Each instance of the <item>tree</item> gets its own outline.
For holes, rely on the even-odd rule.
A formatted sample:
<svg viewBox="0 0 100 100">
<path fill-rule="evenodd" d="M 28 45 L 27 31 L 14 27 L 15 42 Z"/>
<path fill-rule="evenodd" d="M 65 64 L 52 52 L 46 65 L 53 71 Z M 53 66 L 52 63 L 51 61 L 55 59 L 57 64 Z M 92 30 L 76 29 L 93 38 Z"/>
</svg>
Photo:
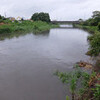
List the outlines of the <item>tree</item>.
<svg viewBox="0 0 100 100">
<path fill-rule="evenodd" d="M 93 18 L 91 22 L 92 27 L 93 26 L 97 26 L 100 21 L 100 11 L 94 11 L 93 14 L 92 18 Z"/>
<path fill-rule="evenodd" d="M 50 17 L 48 13 L 40 12 L 42 13 L 34 13 L 31 18 L 31 19 L 35 21 L 39 21 L 40 20 L 41 21 L 50 22 Z"/>
<path fill-rule="evenodd" d="M 38 13 L 34 13 L 31 18 L 32 20 L 37 21 L 39 20 L 39 14 Z"/>
<path fill-rule="evenodd" d="M 95 18 L 99 17 L 100 19 L 100 11 L 94 11 L 93 14 L 93 16 L 91 17 Z"/>
<path fill-rule="evenodd" d="M 82 22 L 83 22 L 83 18 L 82 20 L 81 18 L 77 21 Z"/>
</svg>

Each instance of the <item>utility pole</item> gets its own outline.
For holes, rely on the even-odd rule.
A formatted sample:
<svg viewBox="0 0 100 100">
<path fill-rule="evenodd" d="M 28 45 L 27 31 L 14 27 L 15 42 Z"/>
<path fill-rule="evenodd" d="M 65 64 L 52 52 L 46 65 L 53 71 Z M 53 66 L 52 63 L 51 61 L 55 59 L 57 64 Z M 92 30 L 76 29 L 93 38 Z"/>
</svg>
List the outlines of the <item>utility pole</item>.
<svg viewBox="0 0 100 100">
<path fill-rule="evenodd" d="M 86 13 L 84 11 L 84 20 L 86 20 Z"/>
<path fill-rule="evenodd" d="M 6 19 L 6 11 L 4 14 L 4 15 Z"/>
</svg>

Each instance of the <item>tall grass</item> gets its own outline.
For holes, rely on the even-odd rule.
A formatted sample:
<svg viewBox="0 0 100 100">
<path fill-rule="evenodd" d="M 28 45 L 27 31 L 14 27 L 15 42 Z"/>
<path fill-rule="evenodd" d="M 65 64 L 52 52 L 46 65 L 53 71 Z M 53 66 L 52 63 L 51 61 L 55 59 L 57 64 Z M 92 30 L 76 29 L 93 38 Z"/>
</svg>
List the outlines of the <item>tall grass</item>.
<svg viewBox="0 0 100 100">
<path fill-rule="evenodd" d="M 10 33 L 22 31 L 22 32 L 25 31 L 29 32 L 30 31 L 37 32 L 41 32 L 51 29 L 49 28 L 58 27 L 58 25 L 52 25 L 52 24 L 40 21 L 33 22 L 29 21 L 23 21 L 20 23 L 17 21 L 14 22 L 13 23 L 11 22 L 5 22 L 5 24 L 0 26 L 0 34 L 5 33 Z"/>
<path fill-rule="evenodd" d="M 78 24 L 74 25 L 74 27 L 80 28 L 88 31 L 89 32 L 94 34 L 94 33 L 98 31 L 98 27 L 96 26 L 90 26 L 78 25 L 76 25 Z"/>
</svg>

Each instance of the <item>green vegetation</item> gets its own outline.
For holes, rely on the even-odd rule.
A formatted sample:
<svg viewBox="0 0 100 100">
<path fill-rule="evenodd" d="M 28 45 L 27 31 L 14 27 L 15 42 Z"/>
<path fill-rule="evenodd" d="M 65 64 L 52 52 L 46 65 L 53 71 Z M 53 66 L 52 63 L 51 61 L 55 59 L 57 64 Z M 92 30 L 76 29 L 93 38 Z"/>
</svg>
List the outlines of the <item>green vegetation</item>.
<svg viewBox="0 0 100 100">
<path fill-rule="evenodd" d="M 100 85 L 98 84 L 96 84 L 96 88 L 92 89 L 94 93 L 93 96 L 94 94 L 94 99 L 96 100 L 100 100 Z"/>
<path fill-rule="evenodd" d="M 58 27 L 58 25 L 53 25 L 53 24 L 40 21 L 30 22 L 32 21 L 23 21 L 19 23 L 20 22 L 16 21 L 12 23 L 11 21 L 7 20 L 5 20 L 3 25 L 0 26 L 0 34 L 7 33 L 20 32 L 25 32 L 23 31 L 32 32 L 41 32 L 49 30 L 51 28 Z"/>
<path fill-rule="evenodd" d="M 77 24 L 73 26 L 75 27 L 79 27 L 77 28 L 83 29 L 87 31 L 91 34 L 93 34 L 98 31 L 98 27 L 96 26 L 87 26 L 80 24 L 79 25 Z"/>
<path fill-rule="evenodd" d="M 79 24 L 81 25 L 74 25 L 77 27 L 82 28 L 89 31 L 91 34 L 92 32 L 92 35 L 88 37 L 89 43 L 90 41 L 90 46 L 88 54 L 92 56 L 98 56 L 100 53 L 100 11 L 94 11 L 93 14 L 93 16 L 87 20 L 82 22 L 82 23 Z"/>
<path fill-rule="evenodd" d="M 3 39 L 9 38 L 9 39 L 14 37 L 18 37 L 22 35 L 22 36 L 28 33 L 34 33 L 36 35 L 41 33 L 42 34 L 43 34 L 48 31 L 51 29 L 49 28 L 54 28 L 59 26 L 57 25 L 53 25 L 53 24 L 40 21 L 30 22 L 32 21 L 22 21 L 22 23 L 20 23 L 17 21 L 13 22 L 12 24 L 12 22 L 8 22 L 8 25 L 7 23 L 5 24 L 0 26 L 0 40 L 5 40 Z M 7 20 L 5 21 L 7 22 Z"/>
<path fill-rule="evenodd" d="M 88 37 L 88 38 L 90 41 L 90 50 L 89 51 L 90 55 L 94 56 L 98 56 L 100 52 L 100 32 L 97 32 L 93 35 Z"/>
<path fill-rule="evenodd" d="M 70 100 L 68 95 L 67 97 L 66 95 L 66 100 Z"/>
<path fill-rule="evenodd" d="M 58 71 L 54 74 L 57 75 L 62 82 L 68 85 L 70 85 L 70 91 L 72 95 L 71 100 L 100 100 L 100 84 L 98 82 L 100 79 L 100 73 L 97 73 L 93 71 L 93 72 L 89 74 L 89 73 L 79 67 L 78 66 L 77 64 L 74 70 L 75 71 L 69 72 L 60 72 Z M 70 100 L 68 95 L 67 97 L 66 95 L 66 100 Z"/>
<path fill-rule="evenodd" d="M 34 13 L 31 18 L 31 20 L 36 21 L 44 21 L 49 23 L 51 21 L 50 18 L 49 14 L 48 13 L 44 13 L 43 12 L 39 13 Z"/>
<path fill-rule="evenodd" d="M 90 80 L 90 75 L 86 72 L 81 70 L 80 67 L 79 68 L 77 64 L 76 67 L 74 70 L 74 71 L 67 73 L 57 71 L 55 74 L 56 75 L 57 75 L 62 82 L 66 84 L 69 84 L 70 86 L 70 91 L 72 95 L 72 100 L 78 100 L 75 98 L 79 97 L 83 96 L 81 95 L 84 94 L 86 88 L 87 89 L 89 87 L 88 84 L 89 78 Z M 68 99 L 68 96 L 65 98 Z M 81 86 L 80 88 L 78 87 Z"/>
<path fill-rule="evenodd" d="M 94 11 L 92 17 L 87 20 L 83 22 L 83 25 L 88 26 L 98 26 L 98 24 L 100 21 L 100 11 Z"/>
<path fill-rule="evenodd" d="M 79 24 L 75 24 L 74 26 L 88 31 L 92 34 L 88 37 L 88 39 L 90 45 L 89 50 L 87 54 L 94 57 L 96 56 L 96 57 L 98 56 L 99 58 L 100 50 L 100 11 L 94 11 L 93 14 L 93 16 L 87 20 L 85 21 L 81 21 L 81 23 Z M 92 71 L 93 71 L 92 74 L 89 75 L 89 79 L 85 81 L 86 85 L 85 83 L 86 88 L 82 89 L 81 92 L 81 97 L 82 98 L 78 97 L 79 98 L 74 100 L 100 100 L 100 70 L 99 72 L 100 68 L 100 60 L 97 60 L 95 65 L 93 66 L 95 66 Z M 83 81 L 84 83 L 84 78 Z"/>
<path fill-rule="evenodd" d="M 99 72 L 100 68 L 100 61 L 99 59 L 96 63 L 94 68 L 93 69 L 91 74 L 89 74 L 86 72 L 82 71 L 82 68 L 80 71 L 79 68 L 73 72 L 67 73 L 61 72 L 57 72 L 56 74 L 60 79 L 63 83 L 68 84 L 70 85 L 70 89 L 72 96 L 72 100 L 100 100 L 100 70 Z M 87 54 L 94 57 L 97 56 L 99 56 L 100 52 L 100 11 L 94 11 L 92 17 L 85 21 L 84 22 L 81 18 L 80 21 L 82 23 L 78 24 L 75 24 L 74 26 L 88 31 L 92 34 L 88 37 L 88 40 L 90 44 L 89 50 Z M 67 95 L 66 99 L 69 100 L 68 96 Z M 78 87 L 81 86 L 81 88 Z"/>
<path fill-rule="evenodd" d="M 36 15 L 37 14 L 33 14 L 32 19 L 32 20 L 23 20 L 23 19 L 19 21 L 16 20 L 12 21 L 8 19 L 10 18 L 4 18 L 4 17 L 0 15 L 0 34 L 12 33 L 17 32 L 33 32 L 37 33 L 46 31 L 50 29 L 50 28 L 54 28 L 59 26 L 57 25 L 51 24 L 50 22 L 50 18 L 48 13 L 39 13 L 37 18 L 40 18 L 38 20 L 36 19 L 35 21 L 34 19 Z M 34 21 L 32 21 L 33 19 Z"/>
</svg>

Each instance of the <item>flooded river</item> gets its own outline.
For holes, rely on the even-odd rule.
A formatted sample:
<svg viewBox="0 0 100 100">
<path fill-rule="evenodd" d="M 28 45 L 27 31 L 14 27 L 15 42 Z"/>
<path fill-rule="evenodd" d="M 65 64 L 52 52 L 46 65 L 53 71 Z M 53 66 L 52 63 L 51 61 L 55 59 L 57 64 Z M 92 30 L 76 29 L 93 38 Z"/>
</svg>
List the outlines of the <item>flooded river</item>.
<svg viewBox="0 0 100 100">
<path fill-rule="evenodd" d="M 87 40 L 88 32 L 86 32 L 82 30 L 69 27 L 69 28 L 61 27 L 63 28 L 56 28 L 44 33 L 45 34 L 37 34 L 31 33 L 19 36 L 14 36 L 10 38 L 5 37 L 5 39 L 0 41 L 0 100 L 65 100 L 66 95 L 69 95 L 68 89 L 65 88 L 65 87 L 57 77 L 52 74 L 57 70 L 62 71 L 70 71 L 75 63 L 81 60 L 88 61 L 89 57 L 85 55 L 88 49 L 88 44 Z"/>
</svg>

